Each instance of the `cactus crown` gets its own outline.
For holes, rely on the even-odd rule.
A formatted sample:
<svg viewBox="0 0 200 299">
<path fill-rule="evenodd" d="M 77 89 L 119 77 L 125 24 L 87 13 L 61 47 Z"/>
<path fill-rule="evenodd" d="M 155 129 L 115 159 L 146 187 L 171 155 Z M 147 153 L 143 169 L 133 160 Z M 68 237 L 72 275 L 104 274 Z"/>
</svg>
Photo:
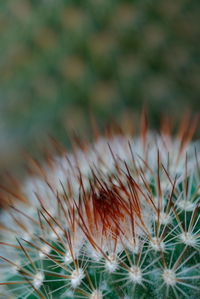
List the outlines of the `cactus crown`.
<svg viewBox="0 0 200 299">
<path fill-rule="evenodd" d="M 159 134 L 153 133 L 143 124 L 141 135 L 135 136 L 119 133 L 97 137 L 91 145 L 83 144 L 70 153 L 63 153 L 47 159 L 47 163 L 42 166 L 37 163 L 40 175 L 31 175 L 20 188 L 10 191 L 4 187 L 4 196 L 22 199 L 17 204 L 12 201 L 10 208 L 1 214 L 1 261 L 0 266 L 2 298 L 87 298 L 91 299 L 114 298 L 194 298 L 200 291 L 199 251 L 200 247 L 199 183 L 200 171 L 198 159 L 198 143 L 190 143 L 194 128 L 192 124 L 189 129 L 184 121 L 176 136 L 172 136 L 167 125 Z"/>
</svg>

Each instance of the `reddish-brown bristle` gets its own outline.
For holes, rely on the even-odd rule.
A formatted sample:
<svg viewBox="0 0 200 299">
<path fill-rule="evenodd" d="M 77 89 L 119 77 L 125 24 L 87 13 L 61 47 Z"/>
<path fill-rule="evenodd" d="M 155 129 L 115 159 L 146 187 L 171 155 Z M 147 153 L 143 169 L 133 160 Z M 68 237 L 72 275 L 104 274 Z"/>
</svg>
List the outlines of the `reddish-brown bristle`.
<svg viewBox="0 0 200 299">
<path fill-rule="evenodd" d="M 111 237 L 114 241 L 121 234 L 123 234 L 120 223 L 131 220 L 133 224 L 132 228 L 134 231 L 134 225 L 135 217 L 140 218 L 141 214 L 139 200 L 137 195 L 139 191 L 136 186 L 132 183 L 129 190 L 124 186 L 122 182 L 118 182 L 119 186 L 112 183 L 112 178 L 107 178 L 109 179 L 105 182 L 101 177 L 97 177 L 93 172 L 93 178 L 90 182 L 90 191 L 91 192 L 87 193 L 82 186 L 82 191 L 84 199 L 79 201 L 79 205 L 76 204 L 80 217 L 80 224 L 85 233 L 89 239 L 90 243 L 94 243 L 94 239 L 91 240 L 94 236 L 100 239 L 104 236 L 105 237 Z M 126 218 L 131 218 L 129 220 Z M 128 178 L 127 181 L 128 184 Z"/>
<path fill-rule="evenodd" d="M 120 202 L 115 194 L 113 194 L 112 190 L 103 190 L 103 189 L 99 191 L 99 194 L 95 193 L 92 194 L 93 209 L 95 218 L 95 222 L 101 222 L 101 223 L 103 227 L 103 233 L 107 231 L 111 231 L 115 230 L 116 226 L 116 219 L 121 220 L 123 220 L 124 215 L 123 212 L 123 208 Z"/>
<path fill-rule="evenodd" d="M 146 138 L 149 126 L 148 124 L 147 109 L 145 108 L 144 107 L 141 119 L 141 137 L 143 141 L 145 147 Z"/>
</svg>

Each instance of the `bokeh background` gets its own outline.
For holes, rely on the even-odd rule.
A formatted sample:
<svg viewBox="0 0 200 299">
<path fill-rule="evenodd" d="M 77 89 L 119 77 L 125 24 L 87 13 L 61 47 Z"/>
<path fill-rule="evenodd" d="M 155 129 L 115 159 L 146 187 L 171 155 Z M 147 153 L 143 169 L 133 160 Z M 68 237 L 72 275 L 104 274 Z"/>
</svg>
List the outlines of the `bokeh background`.
<svg viewBox="0 0 200 299">
<path fill-rule="evenodd" d="M 200 74 L 199 70 L 200 22 L 200 5 L 198 0 L 76 0 L 7 0 L 0 2 L 0 170 L 13 169 L 23 161 L 22 150 L 37 151 L 40 145 L 46 142 L 46 135 L 50 134 L 62 140 L 66 128 L 82 131 L 87 131 L 89 123 L 88 119 L 89 111 L 93 113 L 101 125 L 114 117 L 122 121 L 126 120 L 126 113 L 132 111 L 137 120 L 144 103 L 147 105 L 152 126 L 157 126 L 159 119 L 164 112 L 178 119 L 187 111 L 198 112 L 199 108 Z"/>
</svg>

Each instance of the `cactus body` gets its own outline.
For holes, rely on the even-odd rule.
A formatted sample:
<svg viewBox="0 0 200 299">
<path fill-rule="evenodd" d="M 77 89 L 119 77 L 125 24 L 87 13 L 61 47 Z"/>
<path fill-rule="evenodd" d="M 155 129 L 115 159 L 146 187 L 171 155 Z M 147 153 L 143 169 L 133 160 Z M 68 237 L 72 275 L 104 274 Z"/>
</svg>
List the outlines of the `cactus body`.
<svg viewBox="0 0 200 299">
<path fill-rule="evenodd" d="M 156 134 L 144 129 L 141 135 L 137 137 L 120 133 L 99 137 L 91 144 L 75 148 L 73 152 L 55 156 L 48 160 L 46 164 L 38 167 L 41 174 L 29 177 L 22 186 L 20 192 L 10 192 L 10 196 L 23 198 L 24 202 L 13 204 L 10 209 L 2 214 L 1 221 L 1 298 L 64 298 L 87 298 L 91 299 L 114 298 L 197 298 L 200 293 L 200 273 L 199 266 L 200 238 L 199 183 L 198 145 L 190 142 L 192 130 L 186 130 L 183 125 L 178 135 L 173 137 L 164 131 Z"/>
</svg>

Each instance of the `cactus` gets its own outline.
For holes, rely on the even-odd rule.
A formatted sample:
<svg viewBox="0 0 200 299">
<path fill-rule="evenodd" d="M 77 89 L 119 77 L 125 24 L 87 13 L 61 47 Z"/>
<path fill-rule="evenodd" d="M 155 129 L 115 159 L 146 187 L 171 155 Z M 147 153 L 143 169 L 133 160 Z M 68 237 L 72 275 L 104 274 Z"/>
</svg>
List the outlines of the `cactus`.
<svg viewBox="0 0 200 299">
<path fill-rule="evenodd" d="M 110 131 L 103 135 L 96 134 L 93 143 L 79 142 L 70 153 L 66 153 L 60 146 L 56 146 L 59 153 L 46 159 L 42 165 L 35 161 L 37 172 L 29 176 L 20 187 L 15 184 L 11 191 L 4 187 L 2 192 L 10 203 L 10 208 L 1 214 L 1 240 L 0 244 L 1 258 L 0 268 L 1 280 L 1 298 L 87 298 L 91 299 L 114 298 L 195 298 L 200 292 L 200 265 L 199 261 L 200 243 L 199 185 L 200 169 L 198 158 L 198 143 L 191 143 L 194 125 L 188 128 L 185 120 L 176 136 L 171 135 L 167 122 L 160 133 L 151 132 L 143 122 L 141 133 L 137 137 L 130 133 L 122 133 L 122 129 L 114 133 Z"/>
</svg>

